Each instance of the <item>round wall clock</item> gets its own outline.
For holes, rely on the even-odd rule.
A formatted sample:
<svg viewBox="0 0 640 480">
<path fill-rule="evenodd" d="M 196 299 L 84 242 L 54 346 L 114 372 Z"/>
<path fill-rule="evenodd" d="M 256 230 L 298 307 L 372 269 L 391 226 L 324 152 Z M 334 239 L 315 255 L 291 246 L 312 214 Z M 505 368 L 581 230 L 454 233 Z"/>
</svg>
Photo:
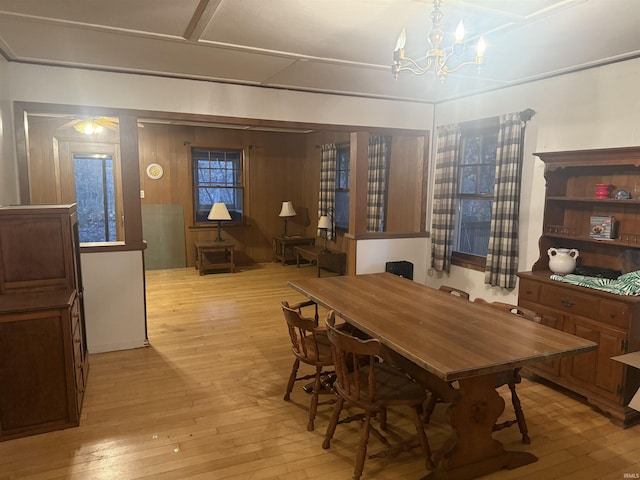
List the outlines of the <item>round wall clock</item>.
<svg viewBox="0 0 640 480">
<path fill-rule="evenodd" d="M 156 163 L 152 163 L 147 167 L 146 172 L 148 177 L 152 179 L 156 180 L 162 177 L 163 175 L 163 170 L 162 166 Z"/>
</svg>

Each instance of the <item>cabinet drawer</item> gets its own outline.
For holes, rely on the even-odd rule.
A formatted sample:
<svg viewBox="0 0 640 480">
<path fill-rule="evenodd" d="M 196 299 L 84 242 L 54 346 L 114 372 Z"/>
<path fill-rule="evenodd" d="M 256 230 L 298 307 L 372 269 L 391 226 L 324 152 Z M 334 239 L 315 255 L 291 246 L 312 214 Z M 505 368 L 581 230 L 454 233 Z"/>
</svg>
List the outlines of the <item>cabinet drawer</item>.
<svg viewBox="0 0 640 480">
<path fill-rule="evenodd" d="M 542 286 L 538 283 L 529 281 L 522 279 L 521 278 L 519 286 L 519 291 L 518 293 L 519 299 L 527 301 L 538 302 L 540 286 Z"/>
<path fill-rule="evenodd" d="M 569 291 L 565 289 L 543 285 L 540 290 L 540 303 L 555 309 L 576 315 L 592 317 L 594 313 L 599 311 L 599 299 L 586 295 Z"/>
<path fill-rule="evenodd" d="M 78 329 L 79 319 L 80 319 L 79 306 L 79 305 L 77 297 L 74 301 L 71 311 L 71 330 L 72 334 Z"/>
<path fill-rule="evenodd" d="M 617 302 L 602 300 L 601 299 L 598 319 L 602 322 L 625 329 L 625 330 L 629 328 L 629 308 L 624 304 Z"/>
</svg>

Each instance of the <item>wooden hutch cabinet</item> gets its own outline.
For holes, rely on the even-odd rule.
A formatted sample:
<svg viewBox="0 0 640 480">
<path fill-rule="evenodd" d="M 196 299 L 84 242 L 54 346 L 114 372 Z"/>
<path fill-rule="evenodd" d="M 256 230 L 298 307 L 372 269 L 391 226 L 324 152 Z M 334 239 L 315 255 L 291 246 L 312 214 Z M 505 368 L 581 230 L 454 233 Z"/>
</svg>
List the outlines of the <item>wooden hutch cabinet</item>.
<svg viewBox="0 0 640 480">
<path fill-rule="evenodd" d="M 88 361 L 86 345 L 76 206 L 70 205 L 0 207 L 0 441 L 78 425 L 88 372 Z"/>
<path fill-rule="evenodd" d="M 543 232 L 539 240 L 539 257 L 530 272 L 519 273 L 519 304 L 536 311 L 541 315 L 543 324 L 598 342 L 598 350 L 590 353 L 530 367 L 531 372 L 573 391 L 586 398 L 588 402 L 609 414 L 613 422 L 626 427 L 640 418 L 640 413 L 626 406 L 640 385 L 640 375 L 637 370 L 615 361 L 611 357 L 640 350 L 640 296 L 617 295 L 550 279 L 548 249 L 552 247 L 579 250 L 578 266 L 618 270 L 622 268 L 621 260 L 626 253 L 640 256 L 640 147 L 580 151 L 536 153 L 545 164 L 546 189 Z M 617 223 L 617 230 L 611 239 L 597 239 L 591 235 L 591 216 L 614 216 Z M 610 197 L 596 198 L 596 184 L 612 184 Z M 612 193 L 622 189 L 631 193 L 631 199 L 614 199 Z"/>
</svg>

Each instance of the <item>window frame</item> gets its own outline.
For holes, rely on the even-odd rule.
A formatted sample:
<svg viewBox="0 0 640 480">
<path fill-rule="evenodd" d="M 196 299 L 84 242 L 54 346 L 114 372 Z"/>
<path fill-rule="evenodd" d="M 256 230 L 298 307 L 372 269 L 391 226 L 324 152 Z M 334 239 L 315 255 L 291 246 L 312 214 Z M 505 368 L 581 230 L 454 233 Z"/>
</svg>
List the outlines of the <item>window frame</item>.
<svg viewBox="0 0 640 480">
<path fill-rule="evenodd" d="M 214 226 L 212 222 L 207 220 L 203 221 L 198 221 L 197 208 L 200 204 L 198 201 L 200 188 L 228 188 L 236 190 L 240 190 L 240 194 L 242 205 L 240 212 L 240 217 L 237 219 L 233 219 L 235 210 L 229 209 L 233 220 L 225 222 L 225 225 L 244 225 L 246 216 L 246 157 L 245 150 L 241 148 L 211 147 L 192 147 L 190 151 L 191 157 L 191 168 L 192 180 L 191 184 L 192 190 L 192 203 L 193 225 L 201 228 Z M 197 178 L 197 162 L 194 151 L 219 152 L 240 154 L 239 165 L 240 172 L 239 174 L 240 186 L 223 186 L 211 185 L 201 186 L 196 184 Z"/>
<path fill-rule="evenodd" d="M 499 123 L 497 118 L 491 118 L 468 123 L 463 125 L 461 130 L 460 145 L 460 153 L 458 161 L 459 172 L 458 173 L 458 186 L 456 194 L 456 232 L 455 230 L 456 244 L 459 235 L 458 226 L 458 217 L 460 210 L 460 202 L 464 199 L 475 199 L 486 200 L 491 199 L 495 201 L 495 195 L 478 193 L 474 194 L 466 194 L 460 193 L 461 185 L 461 181 L 465 142 L 469 137 L 478 136 L 482 137 L 495 135 L 497 137 L 499 129 Z M 452 248 L 451 260 L 451 264 L 465 268 L 480 271 L 484 271 L 486 266 L 486 256 L 477 255 L 458 251 Z"/>
<path fill-rule="evenodd" d="M 336 161 L 334 203 L 334 211 L 335 231 L 348 232 L 349 230 L 349 221 L 350 187 L 351 176 L 350 153 L 350 144 L 336 144 Z M 338 193 L 346 193 L 348 201 L 346 206 L 347 212 L 347 226 L 338 225 L 337 222 L 336 213 L 337 209 Z M 338 169 L 340 156 L 346 154 L 346 163 L 345 161 L 346 168 L 342 169 Z M 347 185 L 347 188 L 339 188 L 341 173 L 346 176 L 344 184 Z"/>
</svg>

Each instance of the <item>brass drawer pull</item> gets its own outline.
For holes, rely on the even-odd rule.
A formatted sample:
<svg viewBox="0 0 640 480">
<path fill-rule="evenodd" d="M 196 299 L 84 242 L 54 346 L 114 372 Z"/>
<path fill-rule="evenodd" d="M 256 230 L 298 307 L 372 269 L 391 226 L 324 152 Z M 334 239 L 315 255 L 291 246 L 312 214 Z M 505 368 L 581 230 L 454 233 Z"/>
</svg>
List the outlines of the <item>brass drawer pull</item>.
<svg viewBox="0 0 640 480">
<path fill-rule="evenodd" d="M 561 299 L 561 301 L 562 305 L 568 308 L 572 308 L 571 307 L 576 304 L 575 303 L 567 299 Z"/>
</svg>

